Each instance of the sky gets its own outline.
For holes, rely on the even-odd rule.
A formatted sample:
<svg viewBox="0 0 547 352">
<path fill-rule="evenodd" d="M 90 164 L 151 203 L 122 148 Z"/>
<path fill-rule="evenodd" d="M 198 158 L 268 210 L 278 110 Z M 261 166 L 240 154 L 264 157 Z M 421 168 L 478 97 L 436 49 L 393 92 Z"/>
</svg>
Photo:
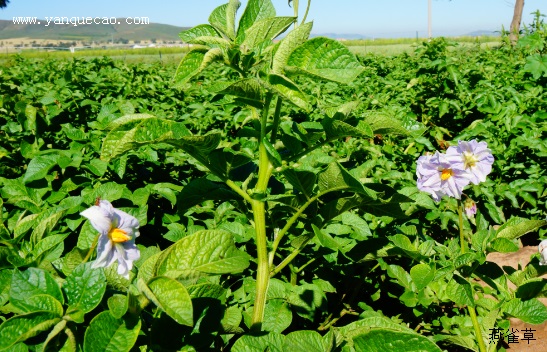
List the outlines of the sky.
<svg viewBox="0 0 547 352">
<path fill-rule="evenodd" d="M 342 34 L 358 34 L 369 37 L 413 37 L 417 34 L 421 37 L 427 36 L 428 0 L 312 0 L 308 19 L 314 21 L 313 34 L 337 33 Z M 10 0 L 8 7 L 0 10 L 0 19 L 11 20 L 15 16 L 29 16 L 43 19 L 47 17 L 147 17 L 153 22 L 188 27 L 206 23 L 211 11 L 229 0 L 98 0 L 91 1 L 77 0 Z M 503 25 L 508 30 L 513 14 L 514 0 L 432 0 L 432 35 L 437 36 L 446 36 L 465 35 L 479 30 L 500 31 Z M 534 17 L 531 13 L 538 10 L 547 16 L 547 0 L 526 0 L 522 24 L 531 24 Z M 279 16 L 293 16 L 293 9 L 288 6 L 287 0 L 272 0 Z M 305 10 L 306 0 L 300 0 L 301 17 Z M 239 16 L 248 0 L 242 0 Z"/>
</svg>

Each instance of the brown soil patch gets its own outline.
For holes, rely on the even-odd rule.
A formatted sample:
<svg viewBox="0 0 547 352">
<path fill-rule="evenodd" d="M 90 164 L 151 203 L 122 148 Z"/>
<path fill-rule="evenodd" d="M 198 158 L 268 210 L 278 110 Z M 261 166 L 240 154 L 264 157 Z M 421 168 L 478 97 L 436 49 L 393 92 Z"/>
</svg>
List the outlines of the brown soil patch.
<svg viewBox="0 0 547 352">
<path fill-rule="evenodd" d="M 519 319 L 511 318 L 511 329 L 515 332 L 514 336 L 518 337 L 518 343 L 509 343 L 509 351 L 516 352 L 522 351 L 531 352 L 547 352 L 547 322 L 537 325 L 525 323 Z M 516 269 L 519 267 L 524 268 L 530 261 L 530 257 L 538 251 L 537 246 L 527 246 L 522 248 L 518 251 L 513 253 L 490 253 L 487 257 L 488 261 L 496 263 L 501 267 L 506 266 L 510 266 Z M 525 338 L 525 329 L 535 330 L 526 332 L 529 337 L 533 336 L 536 340 L 525 341 L 521 339 Z M 547 305 L 547 298 L 539 298 L 541 302 Z M 547 279 L 547 274 L 542 277 Z"/>
</svg>

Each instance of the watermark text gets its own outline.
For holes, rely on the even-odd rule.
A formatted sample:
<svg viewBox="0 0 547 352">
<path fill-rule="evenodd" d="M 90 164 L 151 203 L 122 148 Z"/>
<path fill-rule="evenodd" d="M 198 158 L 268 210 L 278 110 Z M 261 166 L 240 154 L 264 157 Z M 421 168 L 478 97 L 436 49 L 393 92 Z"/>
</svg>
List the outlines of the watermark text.
<svg viewBox="0 0 547 352">
<path fill-rule="evenodd" d="M 71 25 L 73 26 L 98 24 L 121 24 L 123 23 L 131 25 L 143 25 L 150 24 L 150 20 L 149 17 L 129 17 L 125 18 L 109 17 L 45 17 L 45 21 L 36 17 L 26 17 L 20 16 L 18 17 L 13 17 L 13 24 L 40 25 L 47 27 L 51 25 Z"/>
</svg>

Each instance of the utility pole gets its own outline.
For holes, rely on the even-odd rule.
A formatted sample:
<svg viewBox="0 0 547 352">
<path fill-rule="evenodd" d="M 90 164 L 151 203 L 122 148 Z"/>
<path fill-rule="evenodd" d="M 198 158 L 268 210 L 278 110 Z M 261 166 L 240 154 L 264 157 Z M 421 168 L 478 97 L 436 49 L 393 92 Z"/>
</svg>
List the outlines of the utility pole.
<svg viewBox="0 0 547 352">
<path fill-rule="evenodd" d="M 432 37 L 432 1 L 430 0 L 428 0 L 428 38 L 431 39 Z"/>
</svg>

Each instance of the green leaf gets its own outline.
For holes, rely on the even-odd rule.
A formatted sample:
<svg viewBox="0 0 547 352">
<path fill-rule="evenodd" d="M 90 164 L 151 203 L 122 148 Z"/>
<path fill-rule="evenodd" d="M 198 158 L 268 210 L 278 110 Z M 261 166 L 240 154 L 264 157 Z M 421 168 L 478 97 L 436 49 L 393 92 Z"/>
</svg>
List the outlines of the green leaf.
<svg viewBox="0 0 547 352">
<path fill-rule="evenodd" d="M 272 90 L 276 92 L 282 97 L 296 106 L 301 108 L 307 111 L 310 109 L 308 98 L 300 89 L 295 83 L 288 78 L 284 76 L 272 73 L 268 75 L 268 82 Z"/>
<path fill-rule="evenodd" d="M 141 319 L 128 320 L 130 319 L 117 319 L 111 315 L 108 311 L 103 311 L 93 318 L 85 333 L 83 347 L 84 352 L 126 352 L 130 351 L 134 344 L 140 331 L 141 323 Z"/>
<path fill-rule="evenodd" d="M 405 251 L 409 255 L 412 257 L 419 255 L 419 251 L 415 246 L 410 240 L 408 237 L 402 234 L 395 234 L 397 235 L 390 236 L 388 237 L 390 241 L 391 241 L 398 247 Z"/>
<path fill-rule="evenodd" d="M 41 241 L 43 236 L 48 232 L 52 230 L 53 228 L 65 214 L 67 209 L 60 209 L 57 207 L 53 207 L 47 209 L 40 213 L 33 225 L 33 230 L 30 238 L 33 243 L 37 243 Z M 58 238 L 49 240 L 41 245 L 40 246 L 39 250 L 45 249 L 50 241 L 55 242 Z"/>
<path fill-rule="evenodd" d="M 107 169 L 108 163 L 99 159 L 92 159 L 87 167 L 92 173 L 99 177 L 103 176 Z"/>
<path fill-rule="evenodd" d="M 414 291 L 415 289 L 413 285 L 412 279 L 408 272 L 407 272 L 400 266 L 392 264 L 388 266 L 387 272 L 389 276 L 397 280 L 398 283 L 402 286 L 409 291 Z"/>
<path fill-rule="evenodd" d="M 301 25 L 287 34 L 287 36 L 280 41 L 277 50 L 274 55 L 273 59 L 272 68 L 272 72 L 280 75 L 284 74 L 284 69 L 287 63 L 289 57 L 293 50 L 294 50 L 308 39 L 311 32 L 313 25 L 312 21 Z"/>
<path fill-rule="evenodd" d="M 363 121 L 367 124 L 372 128 L 373 133 L 377 134 L 388 135 L 394 134 L 403 135 L 409 135 L 409 130 L 405 128 L 401 121 L 384 113 L 374 111 L 374 112 L 365 113 Z"/>
<path fill-rule="evenodd" d="M 248 267 L 250 258 L 247 253 L 240 251 L 235 247 L 232 234 L 228 232 L 220 230 L 202 230 L 183 238 L 170 247 L 166 255 L 160 264 L 157 271 L 158 275 L 164 275 L 173 278 L 199 276 L 206 274 L 221 275 L 219 274 L 238 273 Z"/>
<path fill-rule="evenodd" d="M 23 183 L 28 183 L 32 181 L 41 179 L 45 177 L 49 172 L 57 163 L 59 159 L 59 154 L 48 154 L 34 157 L 30 162 L 27 167 L 25 174 L 23 178 Z"/>
<path fill-rule="evenodd" d="M 288 302 L 296 313 L 302 317 L 311 321 L 322 311 L 326 310 L 326 298 L 325 294 L 317 285 L 311 284 L 302 284 L 304 285 L 294 286 L 287 299 Z"/>
<path fill-rule="evenodd" d="M 202 65 L 204 61 L 206 54 L 208 50 L 204 48 L 194 48 L 184 56 L 179 64 L 175 73 L 174 80 L 179 84 L 183 84 L 187 82 L 203 70 Z"/>
<path fill-rule="evenodd" d="M 242 44 L 245 47 L 251 50 L 257 47 L 264 42 L 269 42 L 287 30 L 290 25 L 295 22 L 295 17 L 273 17 L 271 18 L 267 18 L 256 22 L 246 31 L 245 38 Z"/>
<path fill-rule="evenodd" d="M 143 114 L 130 114 L 124 115 L 112 121 L 107 125 L 106 129 L 109 130 L 117 129 L 118 127 L 123 126 L 126 131 L 134 127 L 143 120 L 150 118 L 154 118 L 154 115 L 147 114 L 141 113 Z"/>
<path fill-rule="evenodd" d="M 222 330 L 227 333 L 242 333 L 245 331 L 239 327 L 242 319 L 242 314 L 238 307 L 232 306 L 227 308 L 221 322 Z"/>
<path fill-rule="evenodd" d="M 524 66 L 523 70 L 532 74 L 533 78 L 536 80 L 543 76 L 547 76 L 547 55 L 534 54 L 527 57 L 526 59 L 526 63 Z"/>
<path fill-rule="evenodd" d="M 340 333 L 347 339 L 351 339 L 355 336 L 358 336 L 363 330 L 363 328 L 374 329 L 381 328 L 388 329 L 392 331 L 397 331 L 402 332 L 413 333 L 414 331 L 406 326 L 401 324 L 398 324 L 386 317 L 382 316 L 371 316 L 356 321 L 345 326 L 339 328 Z"/>
<path fill-rule="evenodd" d="M 441 352 L 441 349 L 433 342 L 426 337 L 415 333 L 400 332 L 384 329 L 375 329 L 363 334 L 359 335 L 353 338 L 354 347 L 357 352 L 399 351 L 414 352 Z"/>
<path fill-rule="evenodd" d="M 366 138 L 370 138 L 374 137 L 373 130 L 365 123 L 359 124 L 359 127 L 354 127 L 345 122 L 334 119 L 326 118 L 321 122 L 326 133 L 327 139 L 332 140 L 347 137 Z"/>
<path fill-rule="evenodd" d="M 32 253 L 34 258 L 36 259 L 46 252 L 52 249 L 64 241 L 64 239 L 70 234 L 68 233 L 61 235 L 52 235 L 42 239 L 36 245 L 33 249 Z M 64 211 L 63 214 L 64 216 Z"/>
<path fill-rule="evenodd" d="M 335 240 L 334 238 L 324 231 L 323 231 L 313 224 L 312 223 L 312 228 L 314 232 L 317 237 L 320 244 L 325 247 L 335 251 L 341 249 L 342 245 Z"/>
<path fill-rule="evenodd" d="M 237 0 L 229 0 L 229 3 L 227 4 L 226 13 L 226 30 L 225 32 L 230 39 L 235 39 L 236 35 L 236 13 L 240 6 L 240 2 Z"/>
<path fill-rule="evenodd" d="M 24 301 L 30 297 L 41 294 L 46 294 L 52 296 L 60 302 L 63 303 L 64 299 L 60 288 L 58 284 L 55 280 L 49 273 L 42 269 L 30 267 L 25 271 L 21 272 L 16 269 L 13 272 L 10 290 L 10 301 Z"/>
<path fill-rule="evenodd" d="M 232 347 L 231 352 L 255 352 L 259 351 L 278 352 L 283 352 L 287 351 L 283 349 L 285 336 L 279 333 L 271 332 L 258 336 L 248 335 L 243 335 L 236 341 Z"/>
<path fill-rule="evenodd" d="M 177 196 L 175 192 L 179 192 L 182 190 L 182 186 L 181 186 L 166 182 L 162 182 L 162 183 L 155 184 L 151 189 L 152 193 L 156 193 L 156 194 L 160 195 L 168 200 L 174 205 L 176 204 L 177 200 L 176 198 Z"/>
<path fill-rule="evenodd" d="M 49 342 L 56 336 L 65 329 L 67 322 L 68 321 L 63 319 L 57 323 L 49 333 L 43 345 L 43 351 L 47 351 L 47 347 Z"/>
<path fill-rule="evenodd" d="M 274 167 L 280 167 L 282 164 L 282 160 L 280 155 L 275 148 L 269 141 L 265 136 L 262 141 L 268 155 L 268 156 Z"/>
<path fill-rule="evenodd" d="M 221 5 L 214 9 L 209 18 L 209 23 L 219 31 L 225 34 L 230 39 L 235 39 L 235 23 L 236 13 L 241 3 L 237 0 L 230 0 L 229 3 Z"/>
<path fill-rule="evenodd" d="M 318 332 L 314 331 L 306 330 L 301 330 L 292 332 L 285 336 L 284 350 L 294 352 L 312 352 L 310 351 L 325 352 L 330 351 L 330 347 L 327 343 Z"/>
<path fill-rule="evenodd" d="M 186 43 L 196 43 L 196 39 L 203 37 L 213 37 L 222 38 L 217 31 L 213 26 L 206 24 L 201 24 L 185 31 L 179 33 L 179 36 L 182 41 Z"/>
<path fill-rule="evenodd" d="M 420 290 L 425 287 L 433 280 L 435 273 L 433 269 L 431 269 L 429 265 L 421 263 L 416 265 L 412 267 L 410 271 L 410 275 L 415 284 L 417 289 Z"/>
<path fill-rule="evenodd" d="M 536 230 L 540 227 L 547 225 L 547 220 L 532 220 L 516 217 L 512 217 L 505 223 L 499 227 L 496 233 L 496 238 L 504 238 L 509 240 L 513 240 L 522 236 L 525 234 Z"/>
<path fill-rule="evenodd" d="M 506 238 L 495 238 L 490 244 L 490 246 L 492 250 L 497 252 L 504 253 L 515 252 L 519 250 L 519 246 L 512 241 Z"/>
<path fill-rule="evenodd" d="M 547 308 L 545 305 L 535 298 L 523 301 L 523 300 L 516 298 L 508 302 L 503 305 L 503 311 L 507 314 L 514 317 L 518 318 L 527 323 L 534 324 L 541 324 L 547 321 Z"/>
<path fill-rule="evenodd" d="M 122 125 L 113 130 L 108 133 L 103 142 L 101 153 L 101 159 L 108 161 L 128 151 L 147 144 L 168 143 L 180 146 L 187 146 L 201 148 L 209 148 L 214 149 L 219 142 L 213 143 L 212 147 L 208 145 L 203 146 L 203 140 L 208 138 L 219 139 L 213 135 L 208 135 L 201 137 L 191 136 L 184 124 L 170 120 L 155 118 L 147 118 L 136 123 L 132 121 L 126 125 Z M 207 144 L 214 141 L 207 140 Z"/>
<path fill-rule="evenodd" d="M 355 57 L 344 45 L 337 41 L 326 38 L 319 37 L 310 40 L 301 45 L 293 51 L 289 57 L 285 71 L 295 74 L 302 74 L 346 84 L 351 82 L 365 70 Z"/>
<path fill-rule="evenodd" d="M 327 169 L 326 169 L 318 175 L 318 189 L 321 194 L 334 191 L 349 190 L 366 196 L 372 199 L 376 199 L 376 192 L 364 187 L 362 183 L 354 177 L 340 165 L 336 162 L 335 162 L 328 165 Z"/>
<path fill-rule="evenodd" d="M 127 312 L 128 306 L 128 296 L 119 294 L 114 294 L 113 296 L 109 297 L 107 303 L 109 310 L 113 317 L 114 317 L 118 319 L 122 318 L 125 313 Z"/>
<path fill-rule="evenodd" d="M 246 103 L 254 107 L 261 109 L 264 103 L 262 95 L 262 89 L 258 81 L 254 78 L 247 78 L 249 79 L 244 79 L 231 84 L 229 86 L 218 92 L 219 94 L 223 94 L 235 96 L 244 99 Z"/>
<path fill-rule="evenodd" d="M 475 307 L 475 301 L 473 297 L 473 290 L 471 286 L 468 281 L 461 277 L 457 275 L 455 275 L 448 285 L 446 289 L 446 293 L 450 300 L 454 302 L 459 305 Z"/>
<path fill-rule="evenodd" d="M 178 323 L 182 325 L 193 326 L 193 308 L 191 299 L 189 294 L 185 287 L 179 282 L 170 278 L 162 276 L 152 278 L 148 283 L 148 286 L 153 294 L 153 296 L 148 298 L 152 300 L 157 306 L 163 310 Z"/>
<path fill-rule="evenodd" d="M 92 263 L 85 263 L 76 267 L 66 279 L 63 288 L 70 306 L 75 309 L 79 309 L 86 313 L 94 309 L 101 301 L 106 289 L 106 278 L 102 268 L 95 269 L 91 268 Z"/>
<path fill-rule="evenodd" d="M 37 312 L 38 311 L 49 312 L 61 318 L 63 314 L 63 306 L 58 300 L 51 296 L 46 294 L 39 294 L 28 297 L 24 300 L 13 300 L 11 303 L 16 307 L 20 309 L 25 313 Z"/>
<path fill-rule="evenodd" d="M 272 299 L 267 302 L 265 307 L 264 318 L 262 325 L 262 330 L 265 331 L 280 333 L 289 327 L 292 322 L 292 312 L 287 302 L 283 300 L 279 299 Z M 251 317 L 253 311 L 253 307 L 248 312 Z M 247 324 L 250 325 L 250 320 Z"/>
<path fill-rule="evenodd" d="M 179 211 L 183 213 L 186 210 L 206 200 L 218 200 L 222 201 L 234 199 L 237 199 L 238 195 L 230 189 L 223 183 L 216 183 L 204 178 L 197 178 L 199 179 L 194 179 L 188 183 L 178 195 L 178 205 Z"/>
<path fill-rule="evenodd" d="M 304 194 L 308 198 L 310 198 L 317 179 L 317 175 L 310 171 L 291 169 L 286 169 L 283 174 L 289 183 L 296 189 Z"/>
<path fill-rule="evenodd" d="M 270 0 L 249 0 L 242 16 L 239 22 L 237 33 L 237 43 L 241 43 L 245 38 L 245 34 L 247 30 L 256 22 L 266 18 L 273 17 L 276 15 L 275 8 Z"/>
<path fill-rule="evenodd" d="M 21 341 L 24 341 L 39 334 L 40 332 L 48 330 L 61 320 L 57 315 L 49 312 L 35 312 L 22 315 L 18 315 L 3 322 L 0 326 L 0 350 L 6 349 Z"/>
</svg>

